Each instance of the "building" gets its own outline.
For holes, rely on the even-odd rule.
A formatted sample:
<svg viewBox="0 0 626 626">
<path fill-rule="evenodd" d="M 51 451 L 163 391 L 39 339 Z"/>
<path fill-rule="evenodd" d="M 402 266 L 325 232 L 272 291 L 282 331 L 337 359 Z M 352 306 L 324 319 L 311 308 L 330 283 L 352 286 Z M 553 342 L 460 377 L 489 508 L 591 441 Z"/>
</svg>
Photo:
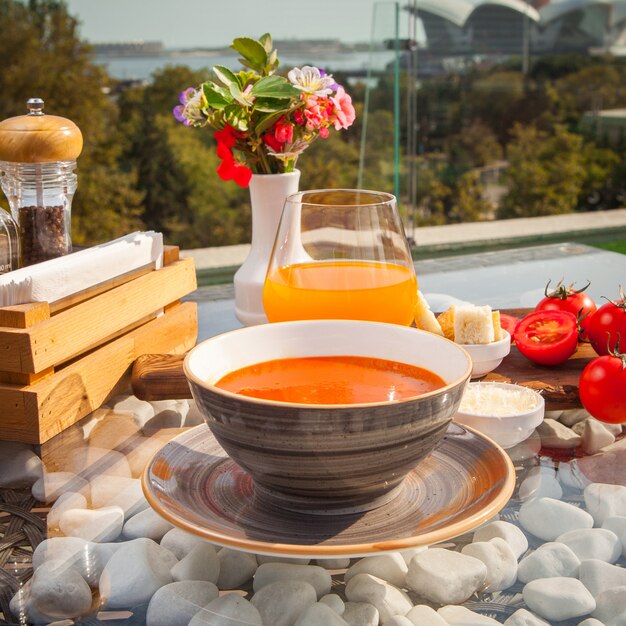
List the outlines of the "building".
<svg viewBox="0 0 626 626">
<path fill-rule="evenodd" d="M 467 55 L 490 56 L 540 54 L 573 52 L 591 54 L 609 53 L 618 55 L 626 54 L 626 0 L 538 0 L 532 4 L 521 0 L 417 0 L 413 5 L 422 24 L 426 39 L 425 52 L 435 57 Z"/>
</svg>

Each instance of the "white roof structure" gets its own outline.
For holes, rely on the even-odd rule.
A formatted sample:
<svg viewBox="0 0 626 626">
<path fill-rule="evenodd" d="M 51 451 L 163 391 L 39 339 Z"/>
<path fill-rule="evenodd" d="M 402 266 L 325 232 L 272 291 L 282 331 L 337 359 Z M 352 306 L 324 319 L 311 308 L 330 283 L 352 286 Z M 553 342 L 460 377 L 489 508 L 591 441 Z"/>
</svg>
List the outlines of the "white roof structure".
<svg viewBox="0 0 626 626">
<path fill-rule="evenodd" d="M 522 0 L 476 0 L 473 2 L 469 0 L 418 0 L 417 7 L 418 11 L 426 12 L 443 18 L 459 27 L 463 27 L 474 11 L 485 6 L 495 6 L 507 8 L 517 12 L 536 22 L 540 22 L 540 14 L 536 9 Z"/>
</svg>

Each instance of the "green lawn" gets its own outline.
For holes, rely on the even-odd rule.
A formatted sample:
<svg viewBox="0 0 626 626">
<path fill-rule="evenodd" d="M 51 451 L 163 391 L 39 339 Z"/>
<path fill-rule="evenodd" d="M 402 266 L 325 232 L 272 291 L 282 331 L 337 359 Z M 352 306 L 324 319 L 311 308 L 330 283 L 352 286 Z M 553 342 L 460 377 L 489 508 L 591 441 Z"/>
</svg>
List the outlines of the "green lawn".
<svg viewBox="0 0 626 626">
<path fill-rule="evenodd" d="M 615 252 L 623 254 L 626 254 L 626 240 L 620 240 L 618 241 L 608 242 L 604 243 L 592 244 L 596 247 Z"/>
</svg>

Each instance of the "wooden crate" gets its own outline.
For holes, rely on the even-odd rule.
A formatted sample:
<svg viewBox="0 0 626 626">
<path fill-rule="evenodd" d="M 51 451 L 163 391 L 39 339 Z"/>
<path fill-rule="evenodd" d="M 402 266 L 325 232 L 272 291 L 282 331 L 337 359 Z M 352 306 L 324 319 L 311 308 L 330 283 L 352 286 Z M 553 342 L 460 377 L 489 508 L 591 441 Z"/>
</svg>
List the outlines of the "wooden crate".
<svg viewBox="0 0 626 626">
<path fill-rule="evenodd" d="M 197 288 L 193 259 L 179 259 L 177 248 L 168 247 L 164 255 L 164 267 L 158 270 L 146 267 L 56 303 L 33 303 L 0 308 L 0 439 L 39 444 L 45 442 L 100 406 L 113 391 L 128 384 L 131 366 L 137 357 L 147 353 L 181 354 L 191 348 L 197 340 L 197 307 L 193 302 L 180 303 L 180 299 Z"/>
</svg>

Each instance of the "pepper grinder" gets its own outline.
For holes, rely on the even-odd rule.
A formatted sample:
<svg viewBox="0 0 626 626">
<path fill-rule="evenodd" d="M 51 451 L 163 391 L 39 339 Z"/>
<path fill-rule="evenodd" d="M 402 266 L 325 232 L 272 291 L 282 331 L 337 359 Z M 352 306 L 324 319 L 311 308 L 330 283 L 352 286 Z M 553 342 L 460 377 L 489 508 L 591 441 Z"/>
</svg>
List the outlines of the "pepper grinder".
<svg viewBox="0 0 626 626">
<path fill-rule="evenodd" d="M 76 160 L 82 150 L 83 140 L 79 128 L 67 118 L 43 114 L 44 103 L 42 99 L 32 98 L 27 101 L 28 114 L 10 118 L 0 122 L 0 184 L 9 202 L 12 214 L 19 227 L 21 265 L 25 266 L 61 256 L 71 252 L 71 203 L 77 185 Z"/>
</svg>

